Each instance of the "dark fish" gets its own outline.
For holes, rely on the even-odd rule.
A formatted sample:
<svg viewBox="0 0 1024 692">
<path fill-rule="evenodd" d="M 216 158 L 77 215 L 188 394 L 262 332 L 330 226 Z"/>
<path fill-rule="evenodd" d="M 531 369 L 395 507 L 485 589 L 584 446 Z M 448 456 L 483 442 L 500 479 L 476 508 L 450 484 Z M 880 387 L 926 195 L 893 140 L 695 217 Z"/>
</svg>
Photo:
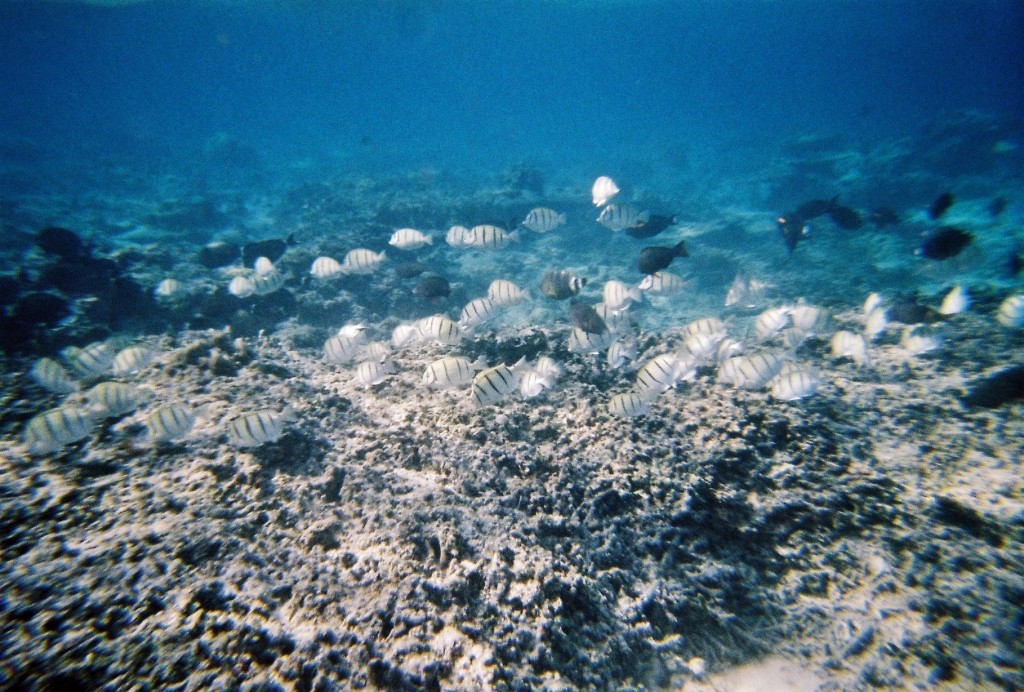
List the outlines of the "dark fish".
<svg viewBox="0 0 1024 692">
<path fill-rule="evenodd" d="M 59 227 L 48 227 L 39 231 L 36 237 L 36 244 L 45 252 L 66 259 L 76 259 L 88 254 L 86 247 L 77 234 L 65 228 Z"/>
<path fill-rule="evenodd" d="M 1004 197 L 1000 196 L 993 199 L 988 206 L 988 213 L 992 218 L 996 218 L 1002 214 L 1008 206 L 1008 200 Z"/>
<path fill-rule="evenodd" d="M 199 252 L 197 256 L 196 261 L 203 266 L 209 269 L 213 269 L 229 265 L 238 259 L 240 255 L 240 250 L 239 246 L 233 243 L 222 241 L 215 241 L 203 247 Z"/>
<path fill-rule="evenodd" d="M 809 235 L 810 229 L 803 219 L 789 215 L 778 217 L 777 222 L 780 233 L 790 253 L 795 249 L 799 241 Z"/>
<path fill-rule="evenodd" d="M 638 270 L 642 273 L 650 275 L 667 268 L 676 257 L 689 257 L 683 240 L 672 247 L 654 246 L 644 248 L 641 252 L 637 264 Z"/>
<path fill-rule="evenodd" d="M 946 226 L 940 228 L 926 239 L 917 251 L 920 256 L 935 260 L 944 260 L 958 255 L 974 238 L 971 234 L 959 228 Z"/>
<path fill-rule="evenodd" d="M 1005 265 L 1007 274 L 1010 277 L 1016 277 L 1024 266 L 1024 258 L 1022 258 L 1018 250 L 1015 249 L 1010 252 Z"/>
<path fill-rule="evenodd" d="M 113 261 L 105 258 L 82 257 L 75 261 L 62 259 L 46 267 L 41 271 L 38 282 L 42 286 L 55 288 L 68 295 L 95 295 L 103 293 L 119 273 L 118 265 Z"/>
<path fill-rule="evenodd" d="M 593 306 L 583 303 L 575 299 L 571 299 L 569 308 L 570 318 L 574 326 L 587 333 L 592 334 L 603 334 L 609 331 L 607 326 L 603 319 L 598 314 Z"/>
<path fill-rule="evenodd" d="M 8 306 L 14 303 L 20 291 L 20 283 L 16 278 L 8 276 L 0 276 L 0 307 Z"/>
<path fill-rule="evenodd" d="M 869 221 L 878 227 L 885 227 L 895 225 L 900 223 L 900 218 L 897 212 L 890 207 L 877 207 L 868 216 Z"/>
<path fill-rule="evenodd" d="M 931 322 L 934 316 L 932 310 L 928 307 L 919 303 L 915 297 L 900 297 L 886 310 L 886 316 L 889 321 L 907 324 L 918 324 Z"/>
<path fill-rule="evenodd" d="M 952 193 L 947 191 L 940 195 L 932 204 L 927 212 L 930 219 L 937 220 L 953 205 L 955 198 Z"/>
<path fill-rule="evenodd" d="M 625 233 L 635 238 L 647 238 L 654 237 L 678 222 L 675 216 L 651 215 L 647 222 L 625 229 Z"/>
<path fill-rule="evenodd" d="M 830 207 L 827 212 L 832 221 L 841 228 L 848 230 L 855 230 L 861 228 L 863 224 L 861 217 L 857 211 L 849 207 L 834 202 Z"/>
<path fill-rule="evenodd" d="M 1001 371 L 974 384 L 969 392 L 962 400 L 965 406 L 970 407 L 996 408 L 1007 402 L 1024 399 L 1024 365 L 1018 365 Z"/>
<path fill-rule="evenodd" d="M 34 292 L 23 295 L 11 309 L 11 317 L 13 321 L 27 326 L 32 325 L 54 326 L 73 313 L 67 300 L 54 294 L 46 292 Z"/>
<path fill-rule="evenodd" d="M 432 300 L 438 298 L 450 296 L 450 285 L 448 281 L 442 277 L 434 275 L 428 275 L 423 277 L 419 283 L 413 290 L 414 294 L 427 299 Z"/>
<path fill-rule="evenodd" d="M 409 279 L 414 278 L 424 273 L 428 268 L 427 266 L 421 263 L 413 261 L 414 262 L 405 262 L 394 267 L 394 272 L 397 277 L 403 279 Z"/>
<path fill-rule="evenodd" d="M 562 300 L 578 294 L 582 288 L 587 283 L 587 279 L 578 277 L 573 272 L 566 270 L 555 270 L 545 273 L 540 286 L 541 290 L 546 296 L 558 300 Z"/>
<path fill-rule="evenodd" d="M 242 247 L 242 255 L 243 263 L 247 266 L 252 266 L 259 257 L 267 257 L 271 262 L 276 263 L 279 258 L 285 253 L 289 245 L 294 243 L 294 233 L 285 240 L 279 239 L 271 239 L 247 243 Z"/>
<path fill-rule="evenodd" d="M 785 216 L 800 219 L 805 222 L 829 213 L 839 197 L 835 197 L 830 200 L 820 199 L 812 199 L 802 204 L 794 211 Z"/>
</svg>

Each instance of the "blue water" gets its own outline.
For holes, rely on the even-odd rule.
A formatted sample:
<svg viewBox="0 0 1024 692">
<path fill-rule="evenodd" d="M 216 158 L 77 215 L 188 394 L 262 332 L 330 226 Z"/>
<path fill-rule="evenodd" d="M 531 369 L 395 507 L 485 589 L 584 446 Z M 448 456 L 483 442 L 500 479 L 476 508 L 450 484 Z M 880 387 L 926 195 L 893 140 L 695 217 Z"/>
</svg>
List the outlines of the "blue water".
<svg viewBox="0 0 1024 692">
<path fill-rule="evenodd" d="M 520 160 L 535 160 L 552 167 L 663 158 L 683 163 L 721 159 L 741 150 L 755 167 L 760 150 L 783 138 L 808 133 L 836 133 L 856 139 L 885 140 L 915 132 L 939 114 L 966 108 L 1015 117 L 1024 112 L 1024 4 L 1012 0 L 919 2 L 720 2 L 299 2 L 146 2 L 110 7 L 74 3 L 4 2 L 0 7 L 0 140 L 28 144 L 67 159 L 100 155 L 144 162 L 188 161 L 214 137 L 228 138 L 258 152 L 262 162 L 339 160 L 378 171 L 427 165 L 492 169 Z"/>
</svg>

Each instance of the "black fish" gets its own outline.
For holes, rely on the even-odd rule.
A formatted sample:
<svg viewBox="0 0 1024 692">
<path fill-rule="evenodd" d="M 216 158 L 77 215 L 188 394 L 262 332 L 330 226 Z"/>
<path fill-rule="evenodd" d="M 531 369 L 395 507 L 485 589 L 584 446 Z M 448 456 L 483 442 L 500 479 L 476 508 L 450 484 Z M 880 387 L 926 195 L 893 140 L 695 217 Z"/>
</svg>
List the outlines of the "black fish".
<svg viewBox="0 0 1024 692">
<path fill-rule="evenodd" d="M 953 205 L 955 198 L 952 193 L 947 191 L 940 195 L 932 204 L 927 212 L 930 219 L 937 220 Z"/>
<path fill-rule="evenodd" d="M 596 311 L 593 306 L 582 303 L 575 299 L 571 299 L 569 308 L 570 318 L 574 326 L 583 331 L 590 334 L 603 334 L 609 331 L 607 325 Z"/>
<path fill-rule="evenodd" d="M 434 275 L 428 275 L 423 277 L 419 283 L 413 290 L 414 294 L 427 299 L 432 300 L 438 298 L 450 296 L 450 285 L 448 281 L 442 277 Z"/>
<path fill-rule="evenodd" d="M 624 232 L 628 235 L 635 238 L 647 238 L 654 237 L 678 222 L 675 216 L 651 215 L 647 222 L 625 229 Z"/>
<path fill-rule="evenodd" d="M 672 247 L 654 246 L 644 248 L 641 252 L 637 265 L 639 272 L 650 275 L 669 267 L 676 257 L 689 257 L 683 240 Z"/>
<path fill-rule="evenodd" d="M 16 323 L 21 323 L 27 326 L 36 325 L 53 326 L 59 323 L 65 318 L 72 314 L 71 306 L 64 298 L 48 292 L 34 292 L 23 295 L 11 309 L 11 318 Z"/>
<path fill-rule="evenodd" d="M 545 274 L 540 285 L 541 291 L 547 296 L 556 300 L 562 300 L 578 294 L 582 288 L 587 283 L 587 279 L 578 277 L 572 272 L 568 270 L 552 270 Z"/>
<path fill-rule="evenodd" d="M 425 265 L 415 261 L 413 262 L 406 262 L 395 266 L 393 270 L 398 278 L 405 279 L 409 279 L 414 278 L 424 273 L 429 268 Z"/>
<path fill-rule="evenodd" d="M 225 266 L 232 263 L 238 259 L 240 255 L 240 249 L 237 244 L 221 241 L 215 241 L 203 247 L 199 252 L 196 259 L 198 263 L 209 269 L 213 269 Z"/>
<path fill-rule="evenodd" d="M 920 256 L 936 260 L 944 260 L 958 255 L 974 238 L 971 234 L 959 228 L 946 226 L 940 228 L 925 240 L 917 252 Z"/>
<path fill-rule="evenodd" d="M 1000 196 L 993 199 L 988 206 L 988 210 L 989 214 L 992 218 L 996 218 L 1002 214 L 1008 206 L 1008 200 L 1004 197 Z"/>
<path fill-rule="evenodd" d="M 285 240 L 279 239 L 270 239 L 248 243 L 243 246 L 242 253 L 243 264 L 247 266 L 252 266 L 259 257 L 267 257 L 272 263 L 276 263 L 279 258 L 285 253 L 289 245 L 294 243 L 294 233 Z"/>
<path fill-rule="evenodd" d="M 0 276 L 0 307 L 4 307 L 10 305 L 15 302 L 20 291 L 20 282 L 13 277 L 7 276 Z"/>
<path fill-rule="evenodd" d="M 858 212 L 851 208 L 834 202 L 829 208 L 827 213 L 833 222 L 841 228 L 848 230 L 855 230 L 860 228 L 863 224 L 862 220 Z"/>
<path fill-rule="evenodd" d="M 829 213 L 838 198 L 838 196 L 830 200 L 820 199 L 812 199 L 800 205 L 797 209 L 786 216 L 796 219 L 800 219 L 805 222 Z"/>
<path fill-rule="evenodd" d="M 934 314 L 930 308 L 919 303 L 915 297 L 900 297 L 887 309 L 886 314 L 887 319 L 892 322 L 897 322 L 905 324 L 919 324 L 933 321 Z"/>
<path fill-rule="evenodd" d="M 897 212 L 890 207 L 878 207 L 871 211 L 868 217 L 869 221 L 878 227 L 886 227 L 900 223 L 900 218 Z"/>
<path fill-rule="evenodd" d="M 1007 274 L 1010 278 L 1016 277 L 1024 266 L 1024 260 L 1016 249 L 1010 252 L 1007 258 L 1005 267 Z"/>
<path fill-rule="evenodd" d="M 989 377 L 974 384 L 970 391 L 962 400 L 965 406 L 970 407 L 996 408 L 1007 402 L 1024 399 L 1024 365 L 1018 365 L 1001 371 Z"/>
<path fill-rule="evenodd" d="M 45 252 L 66 259 L 77 259 L 88 254 L 86 247 L 77 234 L 65 228 L 59 227 L 47 227 L 37 233 L 36 244 Z"/>
<path fill-rule="evenodd" d="M 790 253 L 795 249 L 799 241 L 809 235 L 809 227 L 803 219 L 789 215 L 778 217 L 777 221 L 779 230 L 782 236 L 787 248 Z"/>
</svg>

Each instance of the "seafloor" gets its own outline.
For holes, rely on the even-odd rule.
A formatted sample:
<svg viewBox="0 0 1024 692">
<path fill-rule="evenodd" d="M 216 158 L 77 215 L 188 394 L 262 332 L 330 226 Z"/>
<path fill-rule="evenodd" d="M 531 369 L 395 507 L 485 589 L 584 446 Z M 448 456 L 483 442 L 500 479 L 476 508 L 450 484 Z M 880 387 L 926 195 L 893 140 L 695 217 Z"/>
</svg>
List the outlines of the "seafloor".
<svg viewBox="0 0 1024 692">
<path fill-rule="evenodd" d="M 413 689 L 711 689 L 1024 688 L 1024 419 L 1019 394 L 992 408 L 968 407 L 963 395 L 997 370 L 1024 363 L 1024 330 L 999 325 L 993 317 L 1002 300 L 1022 287 L 1003 265 L 1023 238 L 1024 179 L 1019 131 L 972 113 L 939 123 L 919 137 L 870 148 L 819 138 L 790 142 L 766 170 L 708 176 L 683 164 L 623 165 L 629 198 L 678 217 L 681 224 L 646 242 L 614 234 L 593 222 L 589 171 L 571 175 L 528 164 L 474 182 L 438 170 L 391 177 L 303 171 L 276 180 L 216 161 L 227 173 L 198 190 L 184 177 L 139 174 L 99 161 L 90 175 L 55 180 L 32 173 L 38 161 L 10 162 L 4 172 L 4 275 L 69 300 L 74 316 L 21 334 L 3 356 L 0 431 L 0 686 L 35 689 Z M 803 299 L 830 311 L 830 326 L 789 356 L 815 368 L 822 382 L 813 396 L 790 402 L 720 383 L 709 365 L 633 419 L 609 416 L 606 400 L 633 387 L 634 371 L 612 369 L 601 355 L 569 353 L 567 305 L 540 297 L 537 284 L 545 269 L 568 268 L 591 280 L 582 295 L 595 302 L 606 279 L 640 280 L 633 264 L 640 247 L 685 238 L 691 254 L 671 267 L 689 280 L 683 293 L 634 306 L 623 332 L 645 358 L 680 346 L 679 327 L 700 316 L 723 317 L 731 335 L 754 345 L 749 326 L 763 308 Z M 26 376 L 36 358 L 117 335 L 158 350 L 156 363 L 131 378 L 157 395 L 135 413 L 100 423 L 89 437 L 50 454 L 28 455 L 20 439 L 29 418 L 61 403 Z M 325 363 L 321 346 L 343 323 L 362 322 L 373 339 L 387 340 L 397 324 L 442 311 L 452 317 L 495 278 L 512 278 L 536 295 L 454 346 L 416 345 L 394 351 L 395 374 L 368 389 L 353 381 L 353 367 Z M 504 363 L 548 354 L 565 369 L 554 390 L 476 410 L 466 390 L 440 391 L 419 386 L 425 364 L 450 352 Z M 53 224 L 72 229 L 147 291 L 144 310 L 99 309 L 112 294 L 90 282 L 51 289 L 39 284 L 54 261 L 32 246 L 35 232 Z M 276 294 L 239 299 L 225 292 L 229 274 L 197 264 L 196 252 L 213 237 L 241 242 L 295 236 L 277 265 L 289 278 Z M 831 332 L 863 329 L 862 302 L 874 290 L 890 302 L 917 300 L 941 346 L 916 356 L 902 346 L 899 323 L 870 345 L 867 366 L 831 356 Z M 896 228 L 844 230 L 822 220 L 789 257 L 774 218 L 808 198 L 837 196 L 859 210 L 891 205 L 903 218 Z M 518 219 L 539 204 L 568 212 L 568 225 L 491 253 L 445 246 L 446 227 Z M 392 230 L 404 225 L 434 231 L 434 246 L 390 256 L 378 273 L 318 283 L 308 276 L 313 258 L 362 246 L 383 249 Z M 948 188 L 958 199 L 941 223 L 966 227 L 976 238 L 963 254 L 942 262 L 914 256 L 914 249 L 933 228 L 924 209 Z M 276 442 L 241 449 L 228 442 L 227 421 L 240 413 L 288 405 L 298 414 Z M 151 407 L 176 400 L 199 408 L 199 421 L 188 438 L 158 445 L 147 440 L 142 421 Z M 427 301 L 391 271 L 401 254 L 450 279 L 452 296 Z M 754 308 L 722 307 L 737 271 L 772 285 Z M 969 286 L 973 304 L 962 314 L 938 316 L 933 311 L 953 284 Z M 188 287 L 184 298 L 157 302 L 150 289 L 169 276 Z"/>
</svg>

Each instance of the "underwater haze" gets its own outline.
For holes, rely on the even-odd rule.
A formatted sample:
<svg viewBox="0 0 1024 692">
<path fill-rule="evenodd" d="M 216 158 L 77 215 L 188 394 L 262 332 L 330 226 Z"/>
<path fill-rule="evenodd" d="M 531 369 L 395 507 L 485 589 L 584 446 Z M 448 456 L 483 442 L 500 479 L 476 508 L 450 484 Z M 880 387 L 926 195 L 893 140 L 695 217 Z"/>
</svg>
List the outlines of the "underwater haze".
<svg viewBox="0 0 1024 692">
<path fill-rule="evenodd" d="M 1024 689 L 1024 4 L 1018 0 L 384 1 L 0 1 L 0 689 L 483 690 L 651 690 Z"/>
</svg>

